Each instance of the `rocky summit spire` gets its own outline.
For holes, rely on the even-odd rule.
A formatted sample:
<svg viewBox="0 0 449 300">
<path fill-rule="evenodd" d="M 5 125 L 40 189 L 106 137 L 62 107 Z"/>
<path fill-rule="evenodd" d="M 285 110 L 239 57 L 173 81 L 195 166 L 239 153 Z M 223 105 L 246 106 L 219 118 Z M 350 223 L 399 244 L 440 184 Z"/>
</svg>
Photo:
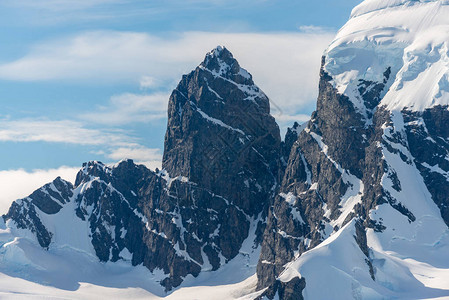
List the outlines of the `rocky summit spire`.
<svg viewBox="0 0 449 300">
<path fill-rule="evenodd" d="M 280 137 L 279 128 L 270 114 L 269 101 L 267 97 L 254 83 L 250 74 L 243 68 L 226 48 L 219 46 L 207 54 L 203 62 L 191 73 L 184 76 L 170 98 L 168 110 L 168 123 L 164 146 L 163 167 L 172 177 L 183 176 L 205 188 L 230 200 L 250 215 L 257 215 L 268 202 L 276 184 L 278 162 L 280 147 Z"/>
<path fill-rule="evenodd" d="M 247 268 L 246 272 L 252 272 L 258 258 L 263 229 L 261 213 L 267 209 L 277 187 L 277 168 L 279 163 L 280 145 L 279 129 L 270 114 L 268 98 L 254 83 L 250 74 L 241 68 L 230 52 L 221 46 L 206 55 L 204 62 L 189 74 L 184 76 L 170 98 L 168 113 L 169 114 L 163 166 L 165 170 L 155 173 L 126 159 L 111 167 L 98 162 L 86 163 L 78 174 L 74 186 L 60 179 L 43 187 L 28 197 L 15 202 L 3 218 L 10 231 L 50 250 L 60 247 L 79 250 L 106 262 L 126 261 L 134 265 L 142 265 L 158 276 L 160 284 L 168 291 L 180 285 L 187 276 L 197 277 L 201 272 L 215 271 L 235 259 Z"/>
<path fill-rule="evenodd" d="M 231 52 L 226 48 L 222 46 L 218 46 L 207 54 L 204 60 L 200 65 L 200 68 L 206 69 L 216 75 L 230 80 L 236 83 L 250 86 L 254 85 L 251 74 L 248 73 L 245 69 L 241 68 L 237 60 L 233 56 Z"/>
</svg>

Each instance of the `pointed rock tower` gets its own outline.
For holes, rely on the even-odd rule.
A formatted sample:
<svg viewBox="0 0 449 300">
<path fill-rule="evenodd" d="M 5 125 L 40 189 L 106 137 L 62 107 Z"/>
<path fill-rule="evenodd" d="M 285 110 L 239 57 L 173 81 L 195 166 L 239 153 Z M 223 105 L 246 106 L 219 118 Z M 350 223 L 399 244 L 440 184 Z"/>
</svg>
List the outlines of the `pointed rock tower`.
<svg viewBox="0 0 449 300">
<path fill-rule="evenodd" d="M 275 190 L 281 140 L 278 126 L 270 113 L 269 99 L 254 83 L 251 75 L 243 68 L 226 48 L 219 46 L 207 54 L 205 60 L 193 72 L 184 76 L 170 98 L 168 110 L 168 120 L 163 159 L 163 167 L 172 177 L 183 176 L 203 187 L 229 200 L 250 216 L 255 216 L 261 213 Z"/>
<path fill-rule="evenodd" d="M 275 193 L 280 146 L 279 130 L 269 111 L 269 100 L 254 83 L 250 74 L 242 68 L 227 49 L 219 47 L 207 54 L 204 62 L 191 73 L 184 76 L 170 98 L 163 164 L 164 170 L 156 173 L 127 159 L 111 167 L 95 161 L 84 164 L 73 186 L 59 178 L 24 199 L 15 201 L 4 218 L 13 233 L 31 240 L 45 249 L 68 247 L 97 256 L 101 262 L 126 260 L 135 265 L 143 265 L 151 271 L 160 274 L 160 282 L 168 291 L 180 285 L 187 276 L 217 270 L 238 256 L 244 265 L 256 265 L 263 231 L 262 213 L 267 210 L 271 197 Z"/>
</svg>

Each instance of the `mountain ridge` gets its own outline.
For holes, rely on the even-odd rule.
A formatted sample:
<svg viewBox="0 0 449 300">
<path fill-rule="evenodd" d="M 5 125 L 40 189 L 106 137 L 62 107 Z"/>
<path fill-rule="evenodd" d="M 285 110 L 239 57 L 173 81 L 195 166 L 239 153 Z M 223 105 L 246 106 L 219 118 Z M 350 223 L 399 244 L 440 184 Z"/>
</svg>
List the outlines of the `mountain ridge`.
<svg viewBox="0 0 449 300">
<path fill-rule="evenodd" d="M 444 87 L 447 81 L 446 52 L 445 31 L 438 37 L 425 35 L 430 30 L 447 28 L 447 18 L 442 17 L 448 11 L 444 1 L 366 1 L 354 9 L 352 16 L 326 51 L 322 60 L 317 108 L 307 126 L 300 134 L 292 149 L 281 188 L 268 218 L 258 269 L 258 287 L 271 286 L 265 293 L 270 298 L 297 299 L 300 295 L 312 299 L 329 299 L 338 294 L 341 299 L 360 298 L 403 298 L 448 296 L 447 287 L 436 277 L 428 281 L 419 274 L 417 264 L 426 265 L 422 274 L 443 274 L 447 268 L 448 207 L 446 167 L 449 151 L 445 123 L 449 112 Z M 294 214 L 300 214 L 302 222 L 295 221 Z M 413 288 L 409 290 L 401 287 L 405 282 Z M 344 254 L 346 250 L 354 260 L 348 260 Z M 424 253 L 432 253 L 435 258 L 429 259 Z M 387 6 L 384 10 L 375 9 L 379 5 Z M 321 287 L 323 281 L 328 283 L 326 290 Z M 401 259 L 407 256 L 411 261 Z"/>
<path fill-rule="evenodd" d="M 218 47 L 206 55 L 205 60 L 194 71 L 184 76 L 169 99 L 168 120 L 162 171 L 154 172 L 129 160 L 123 160 L 111 167 L 96 161 L 85 163 L 77 175 L 74 185 L 59 178 L 39 189 L 28 197 L 14 202 L 7 214 L 3 216 L 9 227 L 20 236 L 22 231 L 28 231 L 44 249 L 68 247 L 96 256 L 101 262 L 127 261 L 135 266 L 142 264 L 152 272 L 166 274 L 160 281 L 167 292 L 178 286 L 189 276 L 197 277 L 201 272 L 215 271 L 236 257 L 249 263 L 258 254 L 263 228 L 263 217 L 277 182 L 278 155 L 281 144 L 278 126 L 270 115 L 268 98 L 254 83 L 250 74 L 242 68 L 225 47 Z M 59 226 L 63 215 L 71 225 Z"/>
<path fill-rule="evenodd" d="M 197 68 L 183 77 L 170 97 L 162 170 L 155 173 L 126 159 L 111 168 L 95 161 L 86 163 L 78 175 L 74 186 L 58 179 L 12 205 L 5 219 L 5 226 L 25 239 L 36 239 L 40 246 L 50 250 L 55 239 L 62 245 L 78 242 L 78 247 L 104 262 L 127 261 L 159 274 L 159 280 L 167 293 L 193 279 L 237 263 L 244 264 L 237 269 L 244 274 L 255 272 L 249 288 L 238 295 L 247 299 L 330 299 L 431 298 L 449 297 L 449 287 L 444 279 L 449 275 L 449 201 L 447 196 L 449 191 L 449 104 L 445 87 L 448 83 L 447 44 L 443 37 L 424 36 L 429 32 L 449 25 L 443 17 L 447 11 L 447 1 L 381 1 L 367 0 L 353 10 L 352 16 L 323 55 L 316 108 L 309 122 L 288 129 L 285 139 L 281 141 L 278 127 L 270 113 L 269 99 L 255 84 L 251 76 L 225 47 L 219 46 L 211 51 Z M 66 228 L 57 226 L 69 211 L 73 212 L 84 235 L 74 242 L 64 239 Z M 425 92 L 410 87 L 429 87 Z"/>
</svg>

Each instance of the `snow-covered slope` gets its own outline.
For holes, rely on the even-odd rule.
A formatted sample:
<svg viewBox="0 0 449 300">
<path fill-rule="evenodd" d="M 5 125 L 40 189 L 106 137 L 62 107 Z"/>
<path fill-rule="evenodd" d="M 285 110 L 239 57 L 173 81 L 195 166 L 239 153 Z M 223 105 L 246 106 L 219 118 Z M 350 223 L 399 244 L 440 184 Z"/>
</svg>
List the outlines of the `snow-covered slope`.
<svg viewBox="0 0 449 300">
<path fill-rule="evenodd" d="M 367 258 L 360 248 L 355 239 L 356 233 L 355 221 L 353 220 L 314 249 L 304 253 L 296 260 L 289 264 L 283 273 L 279 277 L 281 281 L 288 282 L 297 276 L 306 278 L 306 286 L 302 294 L 305 299 L 432 299 L 442 297 L 449 298 L 449 263 L 448 259 L 449 245 L 449 232 L 436 229 L 437 233 L 428 225 L 425 233 L 423 229 L 407 231 L 408 235 L 393 226 L 389 233 L 383 234 L 376 233 L 372 230 L 367 230 L 367 238 L 369 249 L 369 257 L 374 269 L 375 281 L 371 277 L 368 271 Z M 417 233 L 421 237 L 411 237 Z M 396 226 L 404 226 L 398 222 Z M 399 219 L 399 216 L 391 216 Z"/>
<path fill-rule="evenodd" d="M 292 149 L 280 192 L 270 212 L 258 269 L 259 287 L 269 286 L 267 297 L 318 299 L 424 299 L 443 297 L 449 298 L 449 50 L 449 1 L 366 0 L 353 10 L 349 21 L 339 32 L 323 56 L 317 108 L 306 128 L 300 134 Z M 299 213 L 302 222 L 296 221 Z"/>
<path fill-rule="evenodd" d="M 118 260 L 113 259 L 100 261 L 98 254 L 98 246 L 112 240 L 112 244 L 124 244 L 120 241 L 137 229 L 130 226 L 120 227 L 124 224 L 116 219 L 122 218 L 113 207 L 118 198 L 127 204 L 120 209 L 126 216 L 123 220 L 133 221 L 134 216 L 126 213 L 126 205 L 133 205 L 120 192 L 114 188 L 113 182 L 119 186 L 123 181 L 105 177 L 106 175 L 113 176 L 126 164 L 132 164 L 132 161 L 123 161 L 110 168 L 98 162 L 92 162 L 84 166 L 78 175 L 78 180 L 83 180 L 75 187 L 59 178 L 39 189 L 28 197 L 15 202 L 14 218 L 4 222 L 4 218 L 0 218 L 0 298 L 34 298 L 107 299 L 116 298 L 139 299 L 215 299 L 236 299 L 255 291 L 257 280 L 254 274 L 261 247 L 255 247 L 257 222 L 251 222 L 248 237 L 239 248 L 237 255 L 218 270 L 213 271 L 206 258 L 203 270 L 199 276 L 186 275 L 182 284 L 174 293 L 168 293 L 161 284 L 168 274 L 158 267 L 150 271 L 144 262 L 134 264 L 132 247 L 124 248 L 120 251 Z M 157 232 L 140 209 L 136 207 L 132 212 L 147 222 L 142 226 L 159 236 L 164 235 L 167 240 L 169 233 Z M 91 195 L 101 197 L 99 206 L 89 201 L 97 199 Z M 179 179 L 166 177 L 174 187 Z M 134 234 L 131 238 L 133 244 L 138 243 L 139 236 Z M 177 255 L 189 256 L 188 251 L 178 250 Z M 102 223 L 106 229 L 106 236 L 99 236 L 102 229 Z M 102 209 L 108 211 L 107 218 L 102 220 Z M 87 218 L 82 216 L 78 211 L 88 212 Z M 112 258 L 113 245 L 111 249 L 106 249 Z M 148 172 L 143 166 L 133 166 Z M 131 170 L 127 170 L 123 175 L 128 176 Z M 152 251 L 149 255 L 157 255 L 157 251 Z M 127 187 L 131 196 L 134 190 Z M 163 255 L 170 257 L 166 249 Z"/>
<path fill-rule="evenodd" d="M 381 104 L 386 106 L 390 109 L 400 110 L 406 107 L 412 110 L 422 110 L 431 106 L 449 104 L 449 1 L 445 0 L 422 1 L 390 0 L 368 0 L 353 9 L 350 20 L 339 32 L 325 54 L 326 58 L 325 69 L 334 80 L 334 84 L 338 91 L 349 96 L 356 106 L 363 110 L 363 105 L 358 92 L 360 80 L 379 82 L 384 80 L 383 73 L 391 67 L 391 75 L 387 85 L 389 89 L 385 91 Z"/>
</svg>

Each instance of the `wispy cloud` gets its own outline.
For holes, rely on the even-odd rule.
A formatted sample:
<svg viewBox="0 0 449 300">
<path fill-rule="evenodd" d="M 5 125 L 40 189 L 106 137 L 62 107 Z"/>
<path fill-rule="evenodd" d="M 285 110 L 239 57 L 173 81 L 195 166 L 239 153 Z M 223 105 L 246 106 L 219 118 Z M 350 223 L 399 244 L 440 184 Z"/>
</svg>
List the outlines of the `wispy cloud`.
<svg viewBox="0 0 449 300">
<path fill-rule="evenodd" d="M 156 78 L 144 75 L 144 76 L 141 77 L 139 82 L 140 86 L 141 89 L 145 90 L 151 88 L 157 87 L 160 84 Z"/>
<path fill-rule="evenodd" d="M 46 9 L 55 11 L 72 10 L 85 10 L 93 7 L 105 5 L 117 5 L 122 8 L 133 8 L 137 1 L 121 0 L 41 0 L 37 1 L 33 0 L 3 0 L 1 4 L 11 6 L 16 6 L 24 8 L 33 8 Z M 176 6 L 183 5 L 183 7 L 188 6 L 195 8 L 196 7 L 204 7 L 205 5 L 212 6 L 234 6 L 241 2 L 238 0 L 166 0 L 166 6 L 170 8 L 170 5 Z M 145 8 L 152 7 L 157 7 L 159 6 L 149 1 L 146 3 L 136 3 Z M 248 0 L 248 2 L 257 3 L 268 1 L 266 0 Z"/>
<path fill-rule="evenodd" d="M 274 114 L 274 118 L 275 117 L 277 122 L 282 123 L 288 123 L 285 125 L 291 125 L 292 122 L 296 121 L 300 123 L 302 123 L 306 122 L 310 120 L 310 115 L 300 114 L 289 115 L 287 114 Z"/>
<path fill-rule="evenodd" d="M 110 153 L 106 156 L 116 161 L 127 158 L 133 159 L 136 163 L 144 165 L 151 169 L 161 168 L 162 155 L 160 149 L 150 148 L 145 147 L 141 146 L 134 147 L 123 147 L 115 149 Z"/>
<path fill-rule="evenodd" d="M 141 93 L 125 93 L 112 96 L 107 105 L 97 107 L 92 111 L 75 115 L 72 120 L 20 119 L 7 118 L 0 122 L 0 142 L 39 142 L 62 143 L 93 146 L 107 159 L 116 160 L 124 158 L 131 158 L 152 168 L 160 166 L 161 156 L 159 149 L 145 148 L 139 139 L 135 138 L 132 132 L 114 129 L 120 126 L 138 122 L 142 123 L 161 120 L 165 118 L 170 89 L 175 87 L 181 76 L 196 67 L 203 59 L 205 53 L 219 44 L 224 44 L 232 51 L 242 66 L 252 73 L 255 81 L 270 97 L 272 104 L 272 111 L 284 132 L 286 126 L 294 121 L 303 122 L 309 118 L 299 112 L 316 101 L 320 56 L 333 34 L 325 31 L 317 33 L 224 33 L 190 32 L 162 38 L 144 33 L 103 31 L 84 33 L 76 36 L 35 45 L 28 54 L 14 61 L 0 65 L 0 79 L 30 81 L 70 81 L 78 84 L 125 81 L 140 85 Z"/>
<path fill-rule="evenodd" d="M 121 125 L 129 123 L 142 122 L 144 123 L 165 118 L 168 103 L 169 93 L 138 94 L 126 93 L 111 97 L 109 105 L 106 107 L 101 107 L 96 111 L 83 114 L 79 118 L 95 123 L 109 125 Z"/>
<path fill-rule="evenodd" d="M 123 132 L 117 131 L 93 129 L 86 128 L 81 122 L 66 120 L 59 121 L 28 119 L 12 120 L 0 122 L 0 141 L 7 142 L 7 141 L 20 142 L 44 142 L 63 143 L 85 145 L 100 145 L 104 144 L 121 145 L 127 145 L 135 141 Z"/>
<path fill-rule="evenodd" d="M 146 14 L 149 9 L 153 10 L 157 8 L 162 9 L 165 11 L 184 8 L 193 9 L 200 9 L 216 7 L 230 7 L 232 8 L 242 4 L 240 0 L 167 0 L 162 3 L 159 3 L 155 1 L 149 1 L 143 2 L 139 1 L 119 0 L 41 0 L 37 1 L 33 0 L 2 0 L 0 4 L 1 5 L 12 7 L 19 7 L 22 9 L 32 9 L 45 10 L 58 13 L 63 12 L 71 12 L 72 14 L 77 11 L 82 11 L 85 13 L 90 13 L 91 8 L 100 7 L 107 7 L 113 12 L 110 16 L 114 15 L 117 17 L 135 14 L 138 9 L 143 10 Z M 246 2 L 255 4 L 269 1 L 267 0 L 247 0 Z"/>
<path fill-rule="evenodd" d="M 67 120 L 58 121 L 44 120 L 25 119 L 23 120 L 3 120 L 0 124 L 0 141 L 5 142 L 37 142 L 60 143 L 96 146 L 100 147 L 103 155 L 107 158 L 114 160 L 118 160 L 126 158 L 134 159 L 138 163 L 144 164 L 151 168 L 160 167 L 162 156 L 159 149 L 153 148 L 148 148 L 140 144 L 138 139 L 134 138 L 128 133 L 122 130 L 87 128 L 82 122 Z"/>
<path fill-rule="evenodd" d="M 106 82 L 139 82 L 142 87 L 153 87 L 157 84 L 173 88 L 182 75 L 187 73 L 201 62 L 205 53 L 219 44 L 227 46 L 243 66 L 253 74 L 256 82 L 283 111 L 297 111 L 305 105 L 309 105 L 316 101 L 320 59 L 322 53 L 335 33 L 324 31 L 319 31 L 315 28 L 312 32 L 284 33 L 233 33 L 189 32 L 161 37 L 144 33 L 107 31 L 85 33 L 64 39 L 48 41 L 34 46 L 28 54 L 16 60 L 0 65 L 0 79 L 25 81 L 60 80 L 97 83 Z"/>
<path fill-rule="evenodd" d="M 333 29 L 312 25 L 301 25 L 303 26 L 299 26 L 299 28 L 300 32 L 310 34 L 326 34 L 333 31 L 331 30 Z"/>
<path fill-rule="evenodd" d="M 230 12 L 235 11 L 243 11 L 269 0 L 249 0 L 245 1 L 235 0 L 168 0 L 162 1 L 114 0 L 4 0 L 0 0 L 0 11 L 7 11 L 8 21 L 3 23 L 11 26 L 37 26 L 42 27 L 77 24 L 95 24 L 102 23 L 100 28 L 104 28 L 104 22 L 111 24 L 117 24 L 121 22 L 131 23 L 140 20 L 139 24 L 146 22 L 150 19 L 164 20 L 164 22 L 172 22 L 171 18 L 178 19 L 176 18 L 183 15 L 191 16 L 207 12 L 215 13 L 217 19 L 220 19 L 224 11 Z M 229 28 L 230 23 L 246 24 L 248 20 L 234 22 L 227 20 L 225 28 Z M 213 23 L 220 23 L 220 20 L 218 20 Z M 217 14 L 218 9 L 221 13 Z"/>
</svg>

